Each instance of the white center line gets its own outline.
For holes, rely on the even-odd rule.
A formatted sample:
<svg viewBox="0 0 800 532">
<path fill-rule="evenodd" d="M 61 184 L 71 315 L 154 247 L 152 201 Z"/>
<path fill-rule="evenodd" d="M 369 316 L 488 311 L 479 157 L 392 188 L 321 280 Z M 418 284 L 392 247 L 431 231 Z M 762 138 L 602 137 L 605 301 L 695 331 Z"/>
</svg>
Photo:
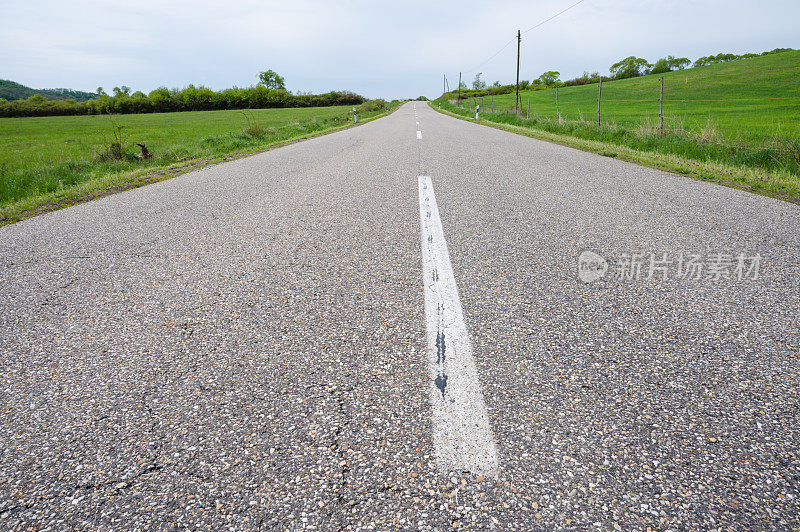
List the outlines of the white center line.
<svg viewBox="0 0 800 532">
<path fill-rule="evenodd" d="M 417 139 L 422 139 L 422 134 L 420 130 L 417 130 L 416 135 L 417 133 Z"/>
<path fill-rule="evenodd" d="M 431 377 L 430 392 L 433 410 L 433 438 L 438 467 L 444 471 L 456 470 L 495 476 L 498 468 L 498 456 L 466 327 L 431 180 L 429 176 L 418 176 L 427 335 L 427 353 Z"/>
</svg>

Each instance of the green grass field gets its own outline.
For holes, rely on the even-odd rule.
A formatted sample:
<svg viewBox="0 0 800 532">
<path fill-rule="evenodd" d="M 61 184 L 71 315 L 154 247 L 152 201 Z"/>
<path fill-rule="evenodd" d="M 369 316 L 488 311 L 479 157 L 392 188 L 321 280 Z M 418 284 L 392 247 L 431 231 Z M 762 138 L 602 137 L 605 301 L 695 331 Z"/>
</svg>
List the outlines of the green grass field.
<svg viewBox="0 0 800 532">
<path fill-rule="evenodd" d="M 216 111 L 104 116 L 73 116 L 18 118 L 0 118 L 0 223 L 16 220 L 50 205 L 67 204 L 90 198 L 96 190 L 125 188 L 141 184 L 143 176 L 168 168 L 237 153 L 252 151 L 344 126 L 352 121 L 352 106 L 335 107 L 279 109 L 261 109 L 244 111 Z M 115 128 L 121 137 L 123 152 L 119 158 L 109 158 L 102 155 L 115 139 Z M 371 108 L 369 103 L 359 111 L 359 120 L 365 120 L 386 112 Z M 141 151 L 135 143 L 144 143 L 154 157 L 141 161 L 134 156 Z M 260 129 L 244 132 L 251 122 L 257 123 Z"/>
<path fill-rule="evenodd" d="M 659 77 L 664 76 L 664 104 L 665 126 L 670 129 L 684 129 L 698 134 L 710 124 L 724 143 L 757 143 L 775 137 L 798 139 L 800 135 L 800 51 L 792 51 L 679 71 L 603 83 L 601 103 L 601 120 L 630 128 L 644 124 L 657 125 L 659 117 Z M 558 92 L 559 110 L 563 119 L 596 121 L 598 84 L 560 88 Z M 555 89 L 531 91 L 531 115 L 556 117 Z M 494 96 L 495 111 L 504 111 L 514 107 L 515 94 Z M 482 109 L 488 112 L 491 107 L 491 97 L 484 97 Z M 522 110 L 527 113 L 528 93 L 522 92 Z"/>
<path fill-rule="evenodd" d="M 556 119 L 555 88 L 531 92 L 531 115 L 527 118 L 528 92 L 523 93 L 520 117 L 514 114 L 515 94 L 495 95 L 492 113 L 492 97 L 481 98 L 481 121 L 508 130 L 721 183 L 734 186 L 800 203 L 800 52 L 792 51 L 664 74 L 665 135 L 661 136 L 658 127 L 660 74 L 602 83 L 601 126 L 597 126 L 597 106 L 598 84 L 559 88 L 558 93 L 560 121 Z M 434 102 L 434 107 L 464 118 L 474 118 L 474 98 L 456 105 L 450 93 Z"/>
</svg>

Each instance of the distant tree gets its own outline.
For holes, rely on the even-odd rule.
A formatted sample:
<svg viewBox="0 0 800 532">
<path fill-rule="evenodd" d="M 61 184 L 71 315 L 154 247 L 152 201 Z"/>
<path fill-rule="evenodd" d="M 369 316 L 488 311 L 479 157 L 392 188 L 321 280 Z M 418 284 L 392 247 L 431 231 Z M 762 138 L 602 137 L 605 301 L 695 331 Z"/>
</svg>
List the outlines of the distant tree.
<svg viewBox="0 0 800 532">
<path fill-rule="evenodd" d="M 113 89 L 114 95 L 115 97 L 126 96 L 130 95 L 131 89 L 130 87 L 124 85 L 120 87 L 114 87 Z"/>
<path fill-rule="evenodd" d="M 495 81 L 492 85 L 492 87 L 496 88 L 501 86 L 501 84 L 499 80 L 497 81 Z"/>
<path fill-rule="evenodd" d="M 669 56 L 670 60 L 670 65 L 673 70 L 682 70 L 692 63 L 688 58 L 674 58 L 671 56 Z"/>
<path fill-rule="evenodd" d="M 554 84 L 560 82 L 559 75 L 560 77 L 560 72 L 556 71 L 547 71 L 542 74 L 538 79 L 542 85 L 549 86 Z"/>
<path fill-rule="evenodd" d="M 269 89 L 285 89 L 285 79 L 274 71 L 270 69 L 259 73 L 259 84 Z"/>
<path fill-rule="evenodd" d="M 96 92 L 98 96 L 102 96 L 106 95 L 106 93 L 103 88 L 104 87 L 98 87 L 96 90 Z"/>
<path fill-rule="evenodd" d="M 662 58 L 656 61 L 649 73 L 654 74 L 658 74 L 678 70 L 682 70 L 692 62 L 686 58 L 676 58 L 670 55 L 665 58 Z"/>
<path fill-rule="evenodd" d="M 609 70 L 616 79 L 622 79 L 640 76 L 647 72 L 649 68 L 653 66 L 646 59 L 630 56 L 612 65 Z"/>
<path fill-rule="evenodd" d="M 478 72 L 480 73 L 477 73 L 472 83 L 472 86 L 474 90 L 482 90 L 486 88 L 486 83 L 482 80 L 481 75 L 482 77 L 482 72 Z"/>
<path fill-rule="evenodd" d="M 459 85 L 459 86 L 461 89 L 462 90 L 467 90 L 468 88 L 468 87 L 466 83 L 467 82 L 461 81 Z"/>
<path fill-rule="evenodd" d="M 761 53 L 760 55 L 767 55 L 789 51 L 795 51 L 795 49 L 789 48 L 777 48 L 770 51 L 766 51 Z"/>
<path fill-rule="evenodd" d="M 725 53 L 718 53 L 720 54 L 705 56 L 697 59 L 694 64 L 695 67 L 704 66 L 736 60 L 743 57 L 735 54 Z"/>
</svg>

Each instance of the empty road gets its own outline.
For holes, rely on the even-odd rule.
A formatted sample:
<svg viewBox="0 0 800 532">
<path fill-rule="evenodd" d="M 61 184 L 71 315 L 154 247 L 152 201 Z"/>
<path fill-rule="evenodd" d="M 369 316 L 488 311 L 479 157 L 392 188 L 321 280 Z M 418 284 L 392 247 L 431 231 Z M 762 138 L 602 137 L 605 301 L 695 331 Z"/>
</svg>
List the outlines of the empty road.
<svg viewBox="0 0 800 532">
<path fill-rule="evenodd" d="M 800 525 L 800 419 L 799 394 L 800 209 L 795 205 L 476 125 L 439 114 L 423 102 L 409 102 L 389 117 L 0 228 L 0 529 L 88 529 L 491 529 L 700 530 L 797 529 Z"/>
</svg>

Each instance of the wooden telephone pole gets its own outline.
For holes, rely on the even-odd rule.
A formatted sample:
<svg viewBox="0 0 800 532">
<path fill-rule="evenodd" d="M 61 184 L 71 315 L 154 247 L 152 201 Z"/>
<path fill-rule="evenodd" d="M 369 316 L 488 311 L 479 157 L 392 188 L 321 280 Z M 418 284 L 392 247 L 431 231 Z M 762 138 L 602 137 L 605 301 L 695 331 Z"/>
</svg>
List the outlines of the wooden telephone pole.
<svg viewBox="0 0 800 532">
<path fill-rule="evenodd" d="M 522 31 L 518 30 L 518 51 L 517 55 L 516 78 L 516 91 L 515 112 L 518 117 L 519 113 L 519 76 L 520 54 L 521 32 Z"/>
<path fill-rule="evenodd" d="M 459 106 L 460 106 L 461 99 L 460 101 L 461 88 L 461 72 L 459 72 L 458 94 L 458 102 Z"/>
</svg>

